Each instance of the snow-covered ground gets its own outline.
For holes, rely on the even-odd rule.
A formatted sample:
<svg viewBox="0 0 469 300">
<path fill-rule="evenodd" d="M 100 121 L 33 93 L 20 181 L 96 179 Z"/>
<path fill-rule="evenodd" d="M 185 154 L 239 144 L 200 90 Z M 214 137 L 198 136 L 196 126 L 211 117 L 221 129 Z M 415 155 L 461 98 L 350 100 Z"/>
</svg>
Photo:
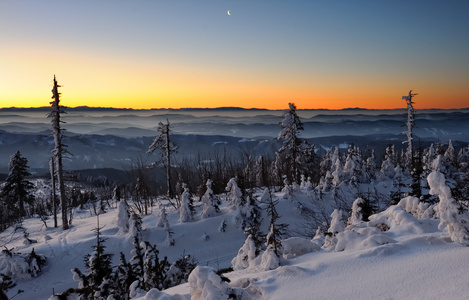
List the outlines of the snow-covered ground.
<svg viewBox="0 0 469 300">
<path fill-rule="evenodd" d="M 160 209 L 153 205 L 151 214 L 143 216 L 143 228 L 142 239 L 157 245 L 161 257 L 167 256 L 169 261 L 173 262 L 184 254 L 190 254 L 196 257 L 200 266 L 196 275 L 191 276 L 189 282 L 162 292 L 152 291 L 140 294 L 136 299 L 192 299 L 203 299 L 203 295 L 214 297 L 204 299 L 222 299 L 209 293 L 229 287 L 241 291 L 246 299 L 451 299 L 466 299 L 469 294 L 468 259 L 469 248 L 453 242 L 446 228 L 439 228 L 440 219 L 417 218 L 405 210 L 405 203 L 391 207 L 380 213 L 371 217 L 369 222 L 356 222 L 330 240 L 329 247 L 319 247 L 318 240 L 302 239 L 285 241 L 283 245 L 291 245 L 290 254 L 281 258 L 279 267 L 269 271 L 266 262 L 253 263 L 249 268 L 225 274 L 232 282 L 223 284 L 210 270 L 229 266 L 247 237 L 233 224 L 233 213 L 224 201 L 220 215 L 204 219 L 197 218 L 203 208 L 199 202 L 195 221 L 180 223 L 179 213 L 167 205 L 168 220 L 174 233 L 175 246 L 165 246 L 166 231 L 156 226 Z M 83 256 L 90 252 L 96 241 L 93 230 L 97 225 L 97 218 L 90 209 L 75 210 L 71 229 L 64 231 L 59 228 L 52 228 L 52 219 L 47 220 L 47 229 L 39 218 L 24 220 L 23 225 L 29 234 L 29 238 L 38 242 L 31 244 L 25 243 L 22 231 L 13 234 L 11 227 L 0 235 L 0 245 L 21 253 L 30 253 L 33 247 L 36 253 L 47 257 L 47 262 L 41 273 L 36 277 L 16 278 L 17 286 L 8 291 L 10 298 L 20 289 L 24 291 L 13 299 L 48 299 L 55 293 L 60 293 L 71 287 L 77 287 L 70 270 L 75 267 L 85 271 Z M 129 258 L 133 239 L 129 234 L 118 232 L 117 221 L 118 205 L 114 203 L 105 213 L 99 215 L 99 226 L 105 226 L 102 230 L 107 252 L 115 253 L 113 261 L 117 262 L 121 251 Z M 290 224 L 290 230 L 302 224 L 297 201 L 301 201 L 305 196 L 306 190 L 295 194 L 293 199 L 281 199 L 277 206 L 282 222 Z M 203 290 L 197 290 L 198 285 L 204 286 L 204 276 L 215 282 Z M 219 225 L 226 219 L 228 225 L 225 233 L 219 231 Z M 3 260 L 0 267 L 3 271 L 7 270 Z"/>
</svg>

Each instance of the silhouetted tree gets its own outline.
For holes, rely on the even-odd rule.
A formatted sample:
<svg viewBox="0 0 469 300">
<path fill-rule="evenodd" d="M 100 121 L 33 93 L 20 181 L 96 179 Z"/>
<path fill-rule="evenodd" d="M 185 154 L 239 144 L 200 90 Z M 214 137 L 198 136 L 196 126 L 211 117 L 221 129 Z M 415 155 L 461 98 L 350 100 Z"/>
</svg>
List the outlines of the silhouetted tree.
<svg viewBox="0 0 469 300">
<path fill-rule="evenodd" d="M 65 130 L 61 128 L 61 123 L 65 123 L 61 119 L 61 114 L 64 114 L 65 112 L 60 104 L 60 97 L 61 93 L 58 92 L 58 88 L 61 87 L 57 82 L 55 75 L 54 74 L 53 84 L 52 95 L 53 93 L 52 99 L 54 99 L 51 103 L 51 110 L 48 116 L 51 120 L 55 145 L 53 151 L 54 161 L 56 165 L 55 173 L 59 187 L 59 191 L 61 207 L 62 217 L 62 228 L 65 230 L 69 228 L 67 216 L 67 202 L 65 193 L 65 189 L 63 171 L 63 166 L 62 159 L 64 154 L 68 153 L 66 149 L 66 145 L 62 141 L 63 136 L 62 132 Z"/>
<path fill-rule="evenodd" d="M 35 196 L 30 193 L 34 186 L 27 178 L 27 177 L 31 175 L 28 171 L 28 160 L 20 155 L 22 154 L 18 151 L 10 158 L 9 173 L 0 195 L 1 199 L 5 204 L 9 211 L 10 216 L 15 219 L 16 219 L 26 216 L 25 203 L 32 204 Z"/>
<path fill-rule="evenodd" d="M 161 156 L 165 166 L 166 170 L 167 192 L 167 196 L 171 198 L 174 196 L 173 190 L 171 184 L 171 154 L 177 151 L 178 147 L 170 141 L 170 124 L 168 120 L 166 124 L 160 122 L 157 129 L 159 135 L 155 138 L 153 142 L 149 147 L 147 153 L 153 153 L 155 150 L 160 149 L 162 150 Z"/>
</svg>

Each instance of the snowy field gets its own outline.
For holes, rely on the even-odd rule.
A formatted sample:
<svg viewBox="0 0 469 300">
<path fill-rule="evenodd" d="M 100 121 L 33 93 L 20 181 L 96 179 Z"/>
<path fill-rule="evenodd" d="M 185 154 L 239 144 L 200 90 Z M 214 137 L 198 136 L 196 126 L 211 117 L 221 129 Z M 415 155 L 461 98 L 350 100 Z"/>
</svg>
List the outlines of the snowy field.
<svg viewBox="0 0 469 300">
<path fill-rule="evenodd" d="M 167 205 L 168 220 L 174 233 L 175 246 L 165 245 L 166 234 L 164 230 L 156 226 L 161 210 L 154 205 L 150 214 L 143 217 L 142 239 L 157 245 L 161 258 L 166 255 L 169 261 L 174 261 L 186 253 L 196 257 L 200 266 L 189 278 L 189 282 L 161 292 L 154 290 L 136 295 L 135 299 L 226 299 L 226 289 L 236 291 L 246 299 L 466 299 L 469 292 L 469 261 L 467 257 L 469 248 L 454 241 L 454 233 L 448 232 L 448 226 L 439 226 L 441 219 L 417 217 L 407 211 L 423 215 L 422 207 L 418 208 L 408 199 L 370 218 L 369 223 L 352 219 L 345 229 L 345 222 L 336 237 L 299 238 L 283 240 L 283 254 L 277 267 L 270 261 L 258 259 L 250 260 L 247 268 L 223 274 L 230 279 L 230 283 L 222 282 L 212 270 L 231 266 L 231 262 L 247 238 L 233 222 L 234 213 L 224 200 L 218 216 L 201 219 L 200 215 L 202 208 L 201 203 L 196 202 L 196 214 L 193 221 L 181 223 L 179 213 Z M 47 263 L 37 277 L 33 278 L 12 267 L 8 268 L 6 259 L 2 260 L 2 272 L 10 271 L 16 278 L 17 285 L 7 293 L 11 298 L 19 289 L 24 291 L 13 299 L 50 299 L 54 293 L 60 293 L 79 284 L 73 280 L 70 270 L 76 267 L 85 272 L 83 256 L 90 252 L 96 241 L 93 230 L 97 225 L 97 218 L 90 209 L 75 210 L 71 229 L 65 231 L 53 227 L 52 219 L 47 220 L 47 229 L 39 218 L 24 220 L 23 225 L 29 234 L 28 238 L 38 242 L 32 244 L 26 243 L 21 230 L 15 234 L 11 228 L 1 234 L 1 244 L 14 252 L 29 253 L 33 247 L 36 253 L 47 257 Z M 129 256 L 133 247 L 131 234 L 119 232 L 117 203 L 113 202 L 106 212 L 99 215 L 99 225 L 104 227 L 102 231 L 107 252 L 114 253 L 114 260 L 116 264 L 119 251 Z M 280 222 L 290 223 L 290 233 L 295 226 L 301 226 L 298 205 L 307 198 L 308 191 L 302 188 L 286 200 L 280 191 L 274 195 L 280 200 L 277 209 L 281 217 Z M 219 232 L 219 226 L 226 218 L 227 222 L 226 232 Z M 433 184 L 439 187 L 442 183 L 436 180 Z"/>
</svg>

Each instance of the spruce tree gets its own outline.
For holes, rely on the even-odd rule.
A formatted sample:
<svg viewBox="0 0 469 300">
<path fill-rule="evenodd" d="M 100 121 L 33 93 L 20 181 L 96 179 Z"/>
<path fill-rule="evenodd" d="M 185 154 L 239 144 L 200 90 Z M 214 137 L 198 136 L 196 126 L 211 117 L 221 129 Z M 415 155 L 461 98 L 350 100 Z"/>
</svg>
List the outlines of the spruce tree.
<svg viewBox="0 0 469 300">
<path fill-rule="evenodd" d="M 267 214 L 270 218 L 269 232 L 266 237 L 266 242 L 267 246 L 271 246 L 277 256 L 279 256 L 279 250 L 281 246 L 281 239 L 286 233 L 287 227 L 288 229 L 288 224 L 283 223 L 279 224 L 278 220 L 280 217 L 276 209 L 276 205 L 278 204 L 278 200 L 274 200 L 270 195 L 268 205 L 266 208 Z"/>
<path fill-rule="evenodd" d="M 105 253 L 106 248 L 105 243 L 106 239 L 101 236 L 101 230 L 104 227 L 99 227 L 99 220 L 98 223 L 98 227 L 95 228 L 94 231 L 96 235 L 96 245 L 92 246 L 93 253 L 85 256 L 85 264 L 88 270 L 88 276 L 89 284 L 96 290 L 106 277 L 109 278 L 112 272 L 112 267 L 111 265 L 113 254 Z"/>
<path fill-rule="evenodd" d="M 299 137 L 299 132 L 304 129 L 303 124 L 296 112 L 296 107 L 293 103 L 289 103 L 289 109 L 285 111 L 283 116 L 284 118 L 280 124 L 283 128 L 279 134 L 277 140 L 283 140 L 283 144 L 277 152 L 279 154 L 276 158 L 276 165 L 280 165 L 279 159 L 284 160 L 284 171 L 291 182 L 299 182 L 300 176 L 300 167 L 299 163 L 302 153 L 302 141 Z"/>
<path fill-rule="evenodd" d="M 20 155 L 22 154 L 18 151 L 10 158 L 9 173 L 2 190 L 0 194 L 0 198 L 1 200 L 9 211 L 9 216 L 13 221 L 25 216 L 26 215 L 25 204 L 32 204 L 35 198 L 31 191 L 35 185 L 26 178 L 31 175 L 28 171 L 28 160 Z"/>
</svg>

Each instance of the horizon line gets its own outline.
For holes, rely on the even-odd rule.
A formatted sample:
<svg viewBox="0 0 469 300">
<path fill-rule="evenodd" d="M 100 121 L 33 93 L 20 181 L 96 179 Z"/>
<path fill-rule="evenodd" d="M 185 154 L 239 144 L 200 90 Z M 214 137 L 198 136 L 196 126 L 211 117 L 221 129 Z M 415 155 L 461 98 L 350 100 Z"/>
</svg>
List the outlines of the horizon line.
<svg viewBox="0 0 469 300">
<path fill-rule="evenodd" d="M 259 108 L 251 107 L 249 108 L 237 106 L 204 107 L 199 107 L 163 108 L 136 108 L 114 107 L 92 106 L 82 105 L 72 107 L 66 106 L 62 106 L 66 109 L 78 109 L 82 108 L 97 109 L 103 109 L 126 110 L 142 111 L 161 110 L 214 110 L 227 109 L 250 110 L 258 110 L 277 111 L 281 111 L 288 110 L 287 108 L 283 109 L 277 109 Z M 331 111 L 354 110 L 406 110 L 406 107 L 392 108 L 373 108 L 351 107 L 346 107 L 338 109 L 320 108 L 298 108 L 295 110 L 326 110 Z M 0 107 L 0 110 L 17 109 L 46 109 L 51 107 L 49 106 L 41 106 L 21 107 L 11 106 L 9 107 Z M 469 109 L 469 107 L 463 107 L 461 108 L 433 108 L 415 109 L 418 110 L 462 110 Z"/>
</svg>

